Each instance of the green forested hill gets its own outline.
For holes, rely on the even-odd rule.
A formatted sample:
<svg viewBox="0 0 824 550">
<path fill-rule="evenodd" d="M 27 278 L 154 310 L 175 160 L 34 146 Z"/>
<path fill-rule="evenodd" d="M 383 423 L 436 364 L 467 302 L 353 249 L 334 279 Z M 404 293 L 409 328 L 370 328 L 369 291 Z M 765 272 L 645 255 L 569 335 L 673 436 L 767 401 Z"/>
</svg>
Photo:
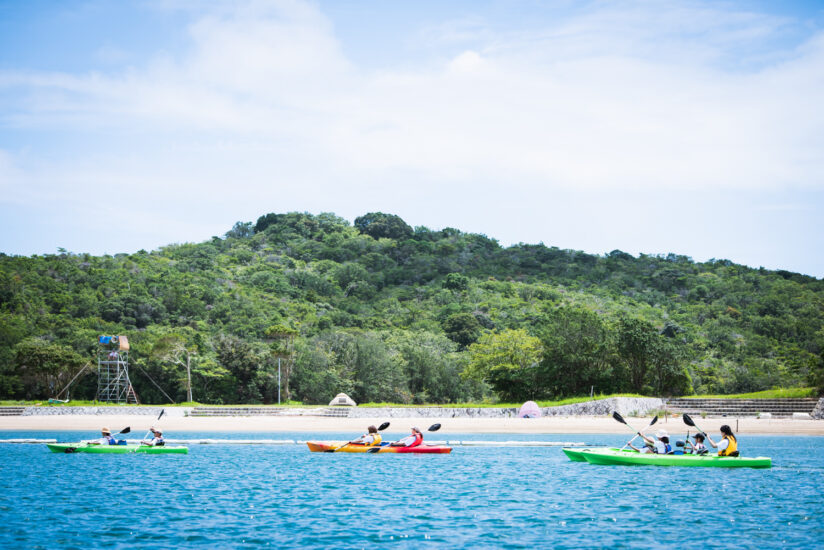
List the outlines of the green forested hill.
<svg viewBox="0 0 824 550">
<path fill-rule="evenodd" d="M 193 399 L 202 402 L 271 402 L 277 398 L 277 357 L 285 370 L 284 391 L 290 398 L 318 404 L 344 390 L 357 401 L 440 403 L 496 398 L 512 400 L 627 391 L 658 395 L 755 391 L 776 386 L 820 385 L 824 366 L 824 281 L 790 272 L 748 268 L 723 260 L 698 263 L 679 255 L 635 257 L 617 250 L 602 256 L 538 245 L 500 246 L 494 239 L 449 228 L 438 231 L 411 227 L 398 217 L 374 212 L 356 219 L 354 225 L 332 214 L 265 214 L 254 223 L 237 223 L 224 237 L 197 244 L 170 245 L 156 251 L 100 257 L 68 253 L 30 257 L 0 256 L 0 398 L 44 398 L 55 395 L 94 355 L 99 334 L 128 334 L 132 347 L 132 382 L 144 402 L 166 401 L 151 378 L 177 401 L 186 399 L 186 361 L 191 366 Z M 95 377 L 83 376 L 72 390 L 72 398 L 94 398 Z"/>
</svg>

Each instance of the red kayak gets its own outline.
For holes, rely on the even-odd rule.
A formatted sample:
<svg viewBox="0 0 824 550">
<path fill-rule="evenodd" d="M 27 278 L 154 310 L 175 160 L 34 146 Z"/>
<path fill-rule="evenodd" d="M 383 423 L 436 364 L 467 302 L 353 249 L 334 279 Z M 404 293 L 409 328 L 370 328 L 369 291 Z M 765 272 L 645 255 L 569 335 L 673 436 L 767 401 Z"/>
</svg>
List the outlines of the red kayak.
<svg viewBox="0 0 824 550">
<path fill-rule="evenodd" d="M 366 453 L 370 451 L 373 453 L 402 453 L 425 454 L 447 454 L 451 452 L 451 447 L 436 445 L 419 445 L 415 447 L 393 447 L 388 445 L 376 447 L 348 443 L 344 441 L 307 441 L 307 446 L 311 452 L 326 452 L 330 451 L 354 453 Z"/>
</svg>

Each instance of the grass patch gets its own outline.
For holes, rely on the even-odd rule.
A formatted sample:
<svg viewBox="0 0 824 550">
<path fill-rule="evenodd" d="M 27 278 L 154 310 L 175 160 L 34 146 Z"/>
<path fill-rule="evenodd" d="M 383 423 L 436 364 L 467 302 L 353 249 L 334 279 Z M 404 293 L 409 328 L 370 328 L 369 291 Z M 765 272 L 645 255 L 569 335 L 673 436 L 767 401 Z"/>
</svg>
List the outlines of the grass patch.
<svg viewBox="0 0 824 550">
<path fill-rule="evenodd" d="M 363 403 L 358 405 L 359 407 L 374 408 L 381 407 L 404 408 L 408 408 L 429 407 L 434 406 L 448 408 L 520 408 L 523 403 L 479 402 L 477 403 L 421 404 L 376 403 Z M 592 397 L 586 396 L 568 398 L 557 400 L 540 400 L 535 402 L 541 407 L 550 407 L 573 404 L 616 397 L 635 397 L 639 398 L 646 397 L 638 394 L 611 394 L 607 395 L 599 394 Z"/>
<path fill-rule="evenodd" d="M 788 398 L 802 398 L 817 397 L 818 393 L 815 388 L 810 387 L 806 388 L 778 388 L 756 392 L 739 394 L 723 395 L 702 395 L 686 396 L 683 398 L 696 398 L 694 399 L 709 398 L 740 399 L 765 399 Z"/>
</svg>

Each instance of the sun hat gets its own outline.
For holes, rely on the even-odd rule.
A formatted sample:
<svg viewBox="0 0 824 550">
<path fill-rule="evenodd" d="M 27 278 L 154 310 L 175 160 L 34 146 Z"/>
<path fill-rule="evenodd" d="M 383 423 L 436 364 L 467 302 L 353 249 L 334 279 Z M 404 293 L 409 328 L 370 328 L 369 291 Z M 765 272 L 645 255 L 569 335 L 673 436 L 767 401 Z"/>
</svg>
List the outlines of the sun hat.
<svg viewBox="0 0 824 550">
<path fill-rule="evenodd" d="M 667 431 L 663 429 L 658 429 L 655 435 L 655 436 L 660 439 L 660 438 L 665 437 L 669 437 Z"/>
<path fill-rule="evenodd" d="M 108 428 L 104 427 L 101 431 L 103 434 L 107 434 L 111 435 L 111 431 Z"/>
</svg>

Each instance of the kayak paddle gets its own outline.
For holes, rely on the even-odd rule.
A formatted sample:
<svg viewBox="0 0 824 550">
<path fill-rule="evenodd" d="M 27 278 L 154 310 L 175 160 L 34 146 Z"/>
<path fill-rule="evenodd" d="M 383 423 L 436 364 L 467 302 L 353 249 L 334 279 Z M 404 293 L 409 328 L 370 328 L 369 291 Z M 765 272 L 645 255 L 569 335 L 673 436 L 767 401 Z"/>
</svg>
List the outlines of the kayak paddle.
<svg viewBox="0 0 824 550">
<path fill-rule="evenodd" d="M 614 411 L 612 415 L 613 418 L 617 421 L 624 424 L 630 428 L 633 431 L 637 433 L 637 430 L 630 425 L 628 423 L 622 416 L 621 414 L 616 411 Z"/>
<path fill-rule="evenodd" d="M 656 424 L 658 420 L 658 415 L 652 417 L 652 419 L 649 425 L 645 427 L 643 431 L 647 430 L 655 424 Z M 628 446 L 631 445 L 634 440 L 639 436 L 637 432 L 634 437 L 621 448 L 622 450 Z M 630 427 L 622 418 L 623 423 Z M 620 416 L 616 411 L 614 414 Z M 614 416 L 617 420 L 618 418 Z"/>
<path fill-rule="evenodd" d="M 436 423 L 432 425 L 426 430 L 429 432 L 434 432 L 440 429 L 442 424 Z M 378 447 L 374 447 L 367 450 L 367 453 L 371 453 L 373 454 L 379 452 L 381 447 L 379 445 Z"/>
<path fill-rule="evenodd" d="M 696 425 L 696 424 L 687 413 L 683 413 L 683 422 L 689 426 L 697 428 L 701 433 L 706 434 L 706 433 L 703 429 Z"/>
<path fill-rule="evenodd" d="M 354 441 L 352 441 L 345 443 L 342 445 L 333 449 L 329 449 L 324 452 L 335 452 L 350 444 L 354 444 L 357 440 Z M 377 429 L 378 431 L 382 431 L 389 427 L 390 423 L 390 422 L 387 421 L 380 425 Z"/>
</svg>

